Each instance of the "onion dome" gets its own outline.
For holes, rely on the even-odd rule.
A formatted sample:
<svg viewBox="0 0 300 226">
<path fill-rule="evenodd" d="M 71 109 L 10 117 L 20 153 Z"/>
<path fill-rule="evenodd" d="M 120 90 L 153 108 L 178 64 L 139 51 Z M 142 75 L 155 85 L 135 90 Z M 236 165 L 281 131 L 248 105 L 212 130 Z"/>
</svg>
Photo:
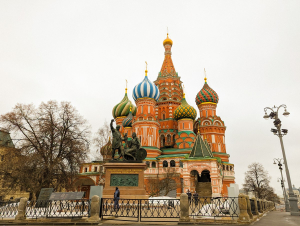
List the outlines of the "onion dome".
<svg viewBox="0 0 300 226">
<path fill-rule="evenodd" d="M 201 104 L 202 103 L 209 102 L 214 103 L 218 103 L 219 99 L 219 98 L 216 92 L 211 88 L 209 86 L 207 83 L 207 80 L 205 76 L 205 83 L 203 87 L 198 93 L 196 96 L 195 101 L 197 105 Z"/>
<path fill-rule="evenodd" d="M 163 42 L 164 47 L 166 44 L 170 44 L 172 46 L 173 45 L 173 41 L 168 37 L 168 33 L 167 32 L 167 37 Z"/>
<path fill-rule="evenodd" d="M 185 118 L 187 118 L 195 120 L 197 113 L 195 109 L 186 102 L 185 98 L 185 94 L 183 94 L 183 99 L 181 101 L 181 105 L 176 108 L 174 112 L 174 119 L 179 120 Z"/>
<path fill-rule="evenodd" d="M 157 101 L 160 95 L 158 87 L 148 79 L 147 72 L 148 72 L 146 68 L 145 73 L 145 77 L 142 82 L 136 85 L 133 90 L 133 98 L 135 101 L 140 98 L 146 98 L 144 97 L 152 98 L 156 101 Z"/>
<path fill-rule="evenodd" d="M 112 109 L 112 114 L 114 118 L 125 116 L 127 116 L 128 115 L 130 110 L 130 106 L 132 106 L 132 114 L 135 115 L 137 108 L 132 103 L 129 99 L 127 95 L 127 87 L 125 90 L 125 95 L 121 102 L 114 106 L 113 111 Z"/>
<path fill-rule="evenodd" d="M 132 123 L 133 117 L 132 113 L 132 109 L 130 106 L 130 111 L 128 115 L 123 121 L 122 123 L 123 127 L 132 127 Z"/>
<path fill-rule="evenodd" d="M 102 147 L 101 146 L 100 152 L 103 157 L 104 160 L 109 159 L 111 159 L 112 153 L 112 144 L 110 139 L 109 137 L 109 141 Z"/>
</svg>

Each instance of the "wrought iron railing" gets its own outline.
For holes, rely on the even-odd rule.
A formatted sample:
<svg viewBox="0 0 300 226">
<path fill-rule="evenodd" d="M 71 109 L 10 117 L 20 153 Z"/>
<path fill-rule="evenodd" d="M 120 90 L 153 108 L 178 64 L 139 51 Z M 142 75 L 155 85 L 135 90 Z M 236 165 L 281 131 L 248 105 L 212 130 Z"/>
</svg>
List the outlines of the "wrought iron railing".
<svg viewBox="0 0 300 226">
<path fill-rule="evenodd" d="M 2 219 L 5 218 L 15 218 L 15 216 L 16 216 L 18 212 L 18 208 L 19 204 L 20 203 L 12 201 L 2 202 L 1 200 L 0 205 L 0 216 Z"/>
<path fill-rule="evenodd" d="M 179 217 L 180 219 L 180 200 L 178 199 L 141 199 L 140 202 L 140 221 L 149 221 L 150 218 L 152 222 L 153 221 L 169 221 L 173 218 L 177 222 Z M 147 220 L 142 220 L 145 219 Z"/>
<path fill-rule="evenodd" d="M 238 197 L 201 197 L 197 198 L 193 198 L 189 200 L 190 204 L 190 217 L 191 217 L 195 218 L 193 219 L 207 217 L 205 218 L 226 217 L 232 217 L 230 218 L 238 217 Z"/>
<path fill-rule="evenodd" d="M 112 199 L 103 198 L 101 201 L 101 208 L 100 215 L 102 219 L 108 219 L 128 221 L 150 221 L 154 222 L 163 221 L 169 221 L 173 218 L 176 222 L 180 216 L 180 199 L 120 199 L 119 201 L 115 201 Z"/>
<path fill-rule="evenodd" d="M 68 218 L 85 217 L 89 217 L 90 215 L 90 209 L 91 201 L 88 199 L 83 199 L 79 200 L 61 200 L 39 201 L 28 201 L 26 207 L 26 218 L 37 218 L 41 217 L 54 218 L 59 218 L 63 217 Z"/>
<path fill-rule="evenodd" d="M 107 218 L 105 219 L 110 219 L 115 218 L 113 219 L 118 220 L 139 221 L 139 199 L 122 199 L 115 201 L 113 200 L 115 199 L 102 198 L 101 203 L 101 209 L 100 214 L 102 219 Z"/>
<path fill-rule="evenodd" d="M 255 201 L 252 199 L 250 199 L 250 201 L 251 211 L 253 215 L 256 215 L 255 206 Z"/>
<path fill-rule="evenodd" d="M 262 212 L 261 208 L 260 201 L 257 200 L 257 204 L 258 212 Z"/>
</svg>

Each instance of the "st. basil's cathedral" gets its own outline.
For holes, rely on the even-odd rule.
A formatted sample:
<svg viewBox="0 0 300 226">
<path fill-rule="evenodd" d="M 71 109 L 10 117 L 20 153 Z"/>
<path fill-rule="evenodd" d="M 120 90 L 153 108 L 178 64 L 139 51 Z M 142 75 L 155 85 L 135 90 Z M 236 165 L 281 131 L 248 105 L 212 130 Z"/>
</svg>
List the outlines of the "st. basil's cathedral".
<svg viewBox="0 0 300 226">
<path fill-rule="evenodd" d="M 147 68 L 143 80 L 133 88 L 132 93 L 135 105 L 130 101 L 126 87 L 123 99 L 113 107 L 112 114 L 116 124 L 121 126 L 120 132 L 123 137 L 126 133 L 130 140 L 134 131 L 141 142 L 141 146 L 148 152 L 145 161 L 148 166 L 144 173 L 146 190 L 150 193 L 149 189 L 154 179 L 164 183 L 167 177 L 173 177 L 168 179 L 168 183 L 172 182 L 174 185 L 167 195 L 175 197 L 188 190 L 192 192 L 196 191 L 201 196 L 227 196 L 227 189 L 234 180 L 234 165 L 228 161 L 230 156 L 226 151 L 225 136 L 226 127 L 220 116 L 217 115 L 216 110 L 219 99 L 218 95 L 208 84 L 205 76 L 203 88 L 196 94 L 195 100 L 201 117 L 197 117 L 197 111 L 187 103 L 181 79 L 176 71 L 171 57 L 173 41 L 168 36 L 163 42 L 165 57 L 160 71 L 156 80 L 152 82 L 147 75 Z M 103 163 L 111 158 L 111 141 L 102 147 L 100 151 L 103 157 L 103 162 L 98 161 L 82 164 L 79 175 L 81 180 L 90 179 L 89 185 L 106 184 L 103 180 Z M 78 190 L 89 190 L 84 183 L 78 183 Z"/>
</svg>

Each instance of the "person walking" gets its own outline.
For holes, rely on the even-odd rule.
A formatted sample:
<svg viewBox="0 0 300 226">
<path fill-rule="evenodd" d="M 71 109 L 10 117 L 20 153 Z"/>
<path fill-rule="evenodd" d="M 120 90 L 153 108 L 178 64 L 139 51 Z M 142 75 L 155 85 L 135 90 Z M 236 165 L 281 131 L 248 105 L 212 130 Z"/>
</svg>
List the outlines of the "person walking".
<svg viewBox="0 0 300 226">
<path fill-rule="evenodd" d="M 194 202 L 197 207 L 198 204 L 198 194 L 195 189 L 193 196 Z"/>
<path fill-rule="evenodd" d="M 188 188 L 186 193 L 188 196 L 188 200 L 190 205 L 191 203 L 191 197 L 192 195 L 190 191 L 189 190 Z"/>
<path fill-rule="evenodd" d="M 115 212 L 117 208 L 118 211 L 119 207 L 119 202 L 120 196 L 120 192 L 117 186 L 114 193 L 114 208 Z"/>
</svg>

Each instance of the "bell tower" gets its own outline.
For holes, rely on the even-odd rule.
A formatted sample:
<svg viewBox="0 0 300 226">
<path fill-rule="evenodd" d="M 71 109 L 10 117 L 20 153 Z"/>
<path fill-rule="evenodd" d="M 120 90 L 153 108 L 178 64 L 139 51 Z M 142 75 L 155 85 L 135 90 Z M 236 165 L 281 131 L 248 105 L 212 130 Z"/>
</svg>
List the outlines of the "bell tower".
<svg viewBox="0 0 300 226">
<path fill-rule="evenodd" d="M 160 71 L 158 75 L 157 79 L 154 83 L 158 88 L 160 92 L 160 97 L 157 102 L 155 111 L 158 121 L 160 125 L 160 148 L 169 147 L 174 147 L 175 143 L 175 136 L 177 133 L 178 125 L 176 121 L 173 116 L 175 110 L 181 103 L 183 96 L 183 92 L 181 84 L 180 78 L 175 70 L 172 60 L 171 55 L 172 54 L 171 49 L 174 42 L 169 38 L 167 33 L 167 38 L 163 41 L 163 45 L 165 49 L 165 57 Z"/>
</svg>

